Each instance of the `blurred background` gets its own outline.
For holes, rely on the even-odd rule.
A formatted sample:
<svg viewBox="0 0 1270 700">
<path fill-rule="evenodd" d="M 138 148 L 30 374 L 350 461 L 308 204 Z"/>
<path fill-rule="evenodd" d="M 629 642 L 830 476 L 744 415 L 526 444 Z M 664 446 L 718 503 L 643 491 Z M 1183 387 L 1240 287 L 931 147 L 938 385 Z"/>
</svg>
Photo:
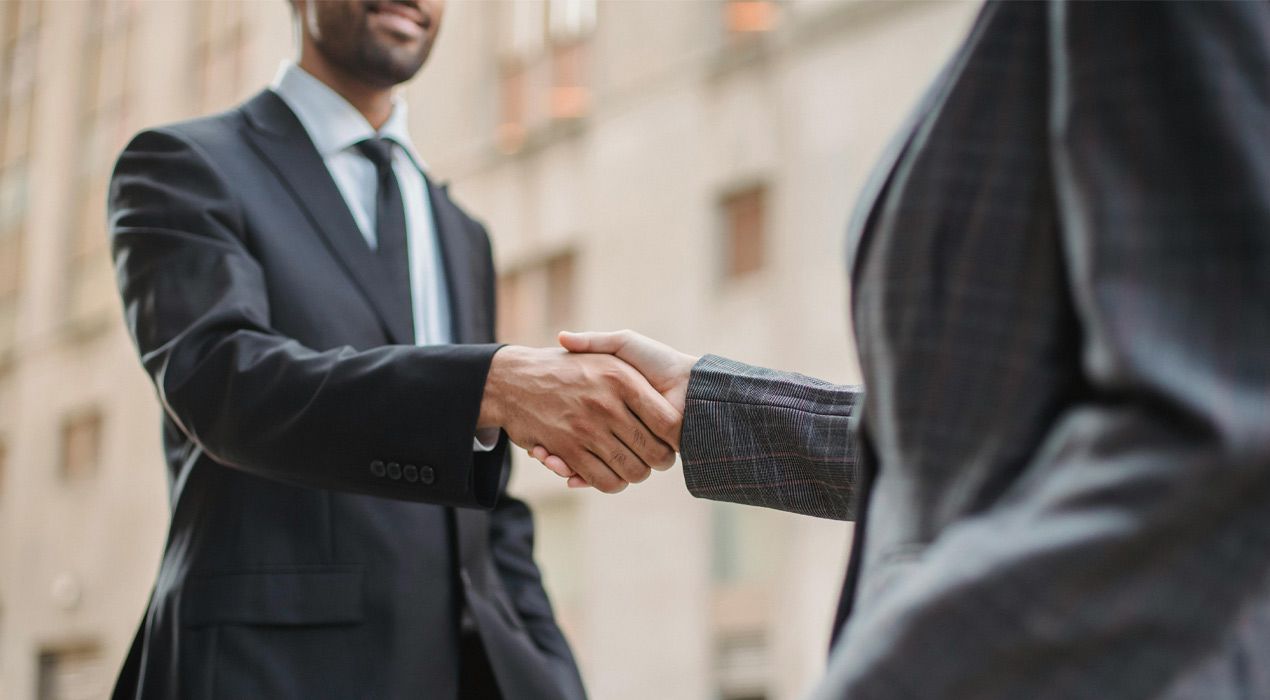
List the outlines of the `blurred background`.
<svg viewBox="0 0 1270 700">
<path fill-rule="evenodd" d="M 435 178 L 450 181 L 455 198 L 490 227 L 500 274 L 501 340 L 550 345 L 557 330 L 634 328 L 692 353 L 710 352 L 848 383 L 859 380 L 847 324 L 844 228 L 857 191 L 890 135 L 966 29 L 978 3 L 846 0 L 449 0 L 438 45 L 420 77 L 406 88 L 413 138 Z M 166 484 L 159 449 L 159 407 L 126 335 L 113 282 L 104 217 L 106 184 L 115 157 L 130 135 L 142 127 L 229 108 L 264 87 L 293 48 L 286 0 L 0 0 L 0 699 L 105 698 L 145 605 L 167 526 Z M 538 560 L 592 695 L 598 700 L 773 700 L 799 697 L 822 672 L 833 606 L 847 553 L 850 525 L 694 500 L 674 470 L 616 496 L 571 491 L 518 450 L 512 489 L 536 508 Z"/>
</svg>

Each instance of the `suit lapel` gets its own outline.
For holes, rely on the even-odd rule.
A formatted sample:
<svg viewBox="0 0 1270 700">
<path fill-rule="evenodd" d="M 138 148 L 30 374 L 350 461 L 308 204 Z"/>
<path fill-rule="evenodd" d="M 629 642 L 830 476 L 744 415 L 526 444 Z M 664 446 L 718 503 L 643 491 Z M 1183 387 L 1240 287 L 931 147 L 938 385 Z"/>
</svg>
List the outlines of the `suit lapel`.
<svg viewBox="0 0 1270 700">
<path fill-rule="evenodd" d="M 488 342 L 480 326 L 480 314 L 476 313 L 478 300 L 476 296 L 478 280 L 471 269 L 473 254 L 465 223 L 457 208 L 450 200 L 443 186 L 439 187 L 433 184 L 430 179 L 426 179 L 434 219 L 437 239 L 441 254 L 450 304 L 451 330 L 454 343 Z"/>
<path fill-rule="evenodd" d="M 390 341 L 397 344 L 413 344 L 410 298 L 402 299 L 389 286 L 381 264 L 363 237 L 328 169 L 300 123 L 282 99 L 269 90 L 264 90 L 243 107 L 252 127 L 246 130 L 253 145 L 275 171 L 304 211 L 328 248 L 375 311 Z"/>
<path fill-rule="evenodd" d="M 848 268 L 854 299 L 859 297 L 854 293 L 860 265 L 877 219 L 879 205 L 885 201 L 885 195 L 893 181 L 902 158 L 915 140 L 923 140 L 930 128 L 929 118 L 942 103 L 963 70 L 971 48 L 976 42 L 996 5 L 989 1 L 981 9 L 965 39 L 955 55 L 945 65 L 883 152 L 861 190 L 847 230 Z"/>
<path fill-rule="evenodd" d="M 976 42 L 996 5 L 989 1 L 981 9 L 967 37 L 953 58 L 948 62 L 887 147 L 860 193 L 858 202 L 848 227 L 848 264 L 853 308 L 861 296 L 858 292 L 860 266 L 877 223 L 879 208 L 887 199 L 886 194 L 896 176 L 904 155 L 916 141 L 918 149 L 928 137 L 933 125 L 932 115 L 936 114 L 962 72 L 972 47 Z M 876 453 L 869 435 L 868 401 L 858 406 L 852 420 L 853 432 L 859 441 L 862 468 L 856 493 L 857 505 L 856 522 L 846 574 L 836 613 L 830 647 L 836 646 L 854 606 L 867 535 L 872 488 L 877 476 Z"/>
</svg>

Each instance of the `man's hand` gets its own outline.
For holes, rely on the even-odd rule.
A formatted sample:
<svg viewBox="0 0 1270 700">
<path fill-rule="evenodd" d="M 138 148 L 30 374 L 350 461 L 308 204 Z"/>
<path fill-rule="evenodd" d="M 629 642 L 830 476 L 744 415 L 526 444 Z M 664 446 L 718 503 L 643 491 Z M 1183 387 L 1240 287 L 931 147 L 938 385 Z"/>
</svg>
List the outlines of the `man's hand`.
<svg viewBox="0 0 1270 700">
<path fill-rule="evenodd" d="M 692 368 L 699 358 L 678 351 L 664 344 L 629 330 L 612 332 L 560 333 L 559 340 L 561 345 L 572 353 L 601 353 L 614 355 L 642 374 L 656 391 L 666 399 L 678 417 L 670 434 L 657 433 L 670 445 L 678 451 L 688 383 Z M 576 487 L 595 484 L 572 468 L 573 462 L 564 455 L 552 451 L 537 443 L 530 451 L 530 455 L 558 474 L 569 477 L 569 486 Z M 657 420 L 652 416 L 645 417 L 638 409 L 634 409 L 642 420 Z"/>
<path fill-rule="evenodd" d="M 669 443 L 677 442 L 683 416 L 631 366 L 611 356 L 600 354 L 572 354 L 559 350 L 506 345 L 493 356 L 478 419 L 478 427 L 503 427 L 513 442 L 523 447 L 547 446 L 571 467 L 552 470 L 563 476 L 579 479 L 607 493 L 616 493 L 647 478 L 652 468 L 665 469 L 674 464 L 675 454 Z"/>
</svg>

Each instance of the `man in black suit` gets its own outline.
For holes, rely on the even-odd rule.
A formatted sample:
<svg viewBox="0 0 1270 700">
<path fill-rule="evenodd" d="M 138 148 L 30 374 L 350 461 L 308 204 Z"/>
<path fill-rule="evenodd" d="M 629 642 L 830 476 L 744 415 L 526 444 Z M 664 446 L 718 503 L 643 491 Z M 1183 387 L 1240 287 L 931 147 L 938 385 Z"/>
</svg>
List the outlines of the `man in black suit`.
<svg viewBox="0 0 1270 700">
<path fill-rule="evenodd" d="M 670 465 L 674 453 L 657 435 L 669 435 L 678 417 L 642 377 L 614 358 L 494 345 L 494 270 L 486 231 L 429 181 L 405 129 L 405 106 L 391 91 L 422 67 L 440 25 L 442 2 L 294 2 L 300 61 L 284 66 L 271 88 L 227 113 L 141 132 L 121 154 L 110 188 L 110 231 L 127 322 L 164 408 L 163 438 L 169 469 L 172 522 L 153 598 L 115 690 L 116 698 L 581 698 L 585 693 L 568 645 L 556 626 L 532 556 L 532 521 L 525 505 L 505 495 L 507 441 L 573 445 L 572 457 L 610 476 L 609 491 Z M 658 410 L 664 421 L 638 420 Z"/>
</svg>

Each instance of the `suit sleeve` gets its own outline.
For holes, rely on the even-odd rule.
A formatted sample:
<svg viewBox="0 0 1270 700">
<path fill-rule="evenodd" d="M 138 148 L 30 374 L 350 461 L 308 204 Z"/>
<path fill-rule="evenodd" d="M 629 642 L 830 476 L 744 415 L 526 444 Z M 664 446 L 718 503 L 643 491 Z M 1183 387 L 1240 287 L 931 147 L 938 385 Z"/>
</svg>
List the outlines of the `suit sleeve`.
<svg viewBox="0 0 1270 700">
<path fill-rule="evenodd" d="M 140 133 L 120 155 L 111 183 L 109 201 L 112 248 L 127 324 L 167 415 L 198 448 L 222 465 L 293 484 L 447 505 L 492 507 L 495 502 L 505 449 L 473 454 L 472 440 L 488 366 L 497 345 L 419 347 L 389 346 L 360 352 L 348 347 L 317 352 L 272 329 L 265 273 L 244 242 L 244 223 L 238 202 L 220 173 L 197 145 L 175 131 L 157 130 Z M 421 475 L 418 480 L 392 479 L 393 465 L 413 465 Z"/>
<path fill-rule="evenodd" d="M 836 385 L 802 375 L 756 367 L 708 354 L 694 366 L 689 383 L 681 441 L 684 478 L 689 490 L 697 497 L 776 509 L 825 518 L 846 520 L 854 518 L 855 493 L 858 477 L 857 446 L 851 421 L 862 392 L 858 387 Z"/>
<path fill-rule="evenodd" d="M 1241 623 L 1263 597 L 1270 564 L 1270 214 L 1270 7 L 1263 3 L 1073 3 L 1051 5 L 1051 148 L 1061 233 L 1083 336 L 1083 362 L 1093 398 L 1071 408 L 1051 426 L 1047 439 L 1005 501 L 943 533 L 908 578 L 850 622 L 818 697 L 1112 698 L 1201 697 L 1220 689 L 1191 687 L 1191 675 L 1239 654 Z"/>
</svg>

